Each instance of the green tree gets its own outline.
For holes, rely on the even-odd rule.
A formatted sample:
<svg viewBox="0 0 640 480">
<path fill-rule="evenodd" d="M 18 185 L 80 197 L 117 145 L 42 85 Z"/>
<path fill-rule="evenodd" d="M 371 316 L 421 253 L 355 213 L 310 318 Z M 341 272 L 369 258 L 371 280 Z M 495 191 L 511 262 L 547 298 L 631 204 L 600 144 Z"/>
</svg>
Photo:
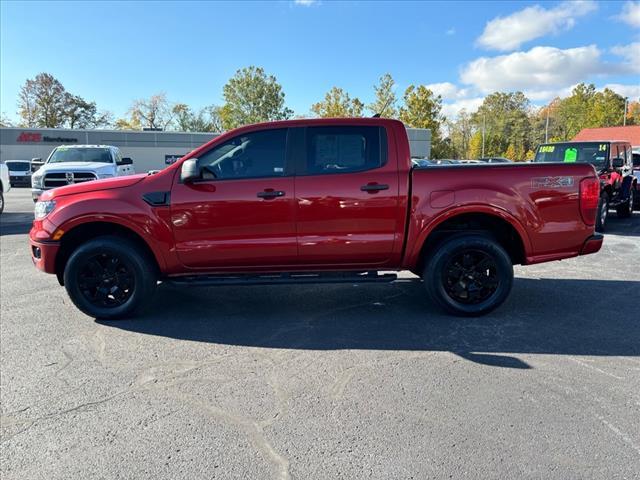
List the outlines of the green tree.
<svg viewBox="0 0 640 480">
<path fill-rule="evenodd" d="M 480 131 L 476 131 L 470 138 L 469 148 L 467 158 L 472 159 L 476 159 L 482 157 L 482 134 Z"/>
<path fill-rule="evenodd" d="M 28 127 L 36 127 L 55 128 L 60 127 L 65 123 L 66 91 L 62 84 L 54 77 L 47 73 L 40 73 L 33 79 L 27 79 L 20 91 L 18 100 L 19 114 L 21 118 L 21 125 Z"/>
<path fill-rule="evenodd" d="M 484 129 L 485 145 L 484 156 L 502 156 L 512 144 L 514 151 L 514 160 L 523 161 L 526 152 L 531 146 L 530 102 L 522 92 L 496 92 L 485 97 L 481 106 L 472 116 L 472 121 L 475 127 L 481 134 Z"/>
<path fill-rule="evenodd" d="M 65 99 L 65 105 L 64 109 L 65 125 L 71 128 L 79 128 L 83 129 L 90 128 L 96 128 L 108 126 L 112 124 L 112 114 L 106 111 L 98 112 L 95 102 L 89 102 L 78 96 L 66 92 Z"/>
<path fill-rule="evenodd" d="M 387 118 L 396 118 L 398 113 L 397 108 L 397 100 L 395 92 L 395 82 L 390 74 L 387 73 L 380 77 L 378 85 L 374 85 L 375 97 L 375 101 L 368 105 L 367 108 L 374 114 L 378 114 L 382 117 Z"/>
<path fill-rule="evenodd" d="M 365 105 L 357 98 L 351 98 L 348 93 L 341 88 L 333 86 L 330 91 L 326 93 L 323 101 L 313 104 L 311 108 L 312 112 L 319 117 L 326 118 L 357 117 L 361 117 Z"/>
<path fill-rule="evenodd" d="M 164 92 L 160 92 L 148 98 L 134 100 L 128 112 L 129 118 L 117 120 L 116 124 L 128 128 L 145 128 L 166 130 L 171 126 L 175 115 L 174 106 L 168 101 Z"/>
<path fill-rule="evenodd" d="M 399 119 L 408 127 L 428 129 L 431 131 L 431 158 L 447 158 L 451 152 L 451 147 L 443 141 L 441 130 L 444 121 L 446 120 L 442 114 L 442 98 L 423 85 L 416 86 L 410 85 L 405 91 L 403 98 L 405 104 L 400 108 L 399 115 Z"/>
<path fill-rule="evenodd" d="M 571 139 L 582 129 L 586 127 L 590 124 L 589 119 L 596 90 L 593 84 L 588 85 L 581 83 L 574 88 L 570 96 L 560 100 L 554 120 L 553 137 L 562 140 L 567 140 Z"/>
<path fill-rule="evenodd" d="M 624 109 L 625 99 L 620 95 L 607 88 L 601 92 L 597 92 L 593 97 L 587 118 L 587 127 L 606 127 L 622 125 L 624 114 Z"/>
<path fill-rule="evenodd" d="M 222 132 L 220 112 L 220 107 L 212 106 L 195 111 L 185 104 L 181 103 L 174 106 L 176 130 L 188 132 Z"/>
<path fill-rule="evenodd" d="M 219 110 L 223 129 L 230 129 L 244 125 L 253 123 L 289 119 L 294 112 L 285 106 L 285 94 L 281 86 L 273 75 L 267 75 L 263 69 L 259 67 L 251 66 L 238 70 L 235 74 L 223 87 L 224 106 Z"/>
<path fill-rule="evenodd" d="M 450 139 L 452 145 L 453 153 L 452 157 L 465 159 L 470 157 L 470 143 L 474 130 L 474 128 L 470 116 L 464 108 L 458 114 L 455 120 L 447 120 L 446 123 L 448 128 L 449 134 L 448 138 Z"/>
<path fill-rule="evenodd" d="M 4 113 L 0 114 L 0 127 L 12 127 L 13 125 L 13 123 L 5 113 L 3 112 Z"/>
</svg>

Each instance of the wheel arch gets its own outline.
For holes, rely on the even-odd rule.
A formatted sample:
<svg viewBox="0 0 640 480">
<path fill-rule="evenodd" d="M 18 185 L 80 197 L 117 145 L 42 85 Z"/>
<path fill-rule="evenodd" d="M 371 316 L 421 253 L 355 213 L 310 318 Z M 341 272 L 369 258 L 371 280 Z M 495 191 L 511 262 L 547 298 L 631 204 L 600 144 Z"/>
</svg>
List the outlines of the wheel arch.
<svg viewBox="0 0 640 480">
<path fill-rule="evenodd" d="M 416 272 L 421 272 L 433 248 L 450 236 L 464 232 L 489 234 L 506 250 L 514 264 L 525 264 L 531 248 L 530 240 L 525 230 L 518 221 L 506 212 L 489 208 L 479 208 L 471 207 L 459 211 L 447 212 L 439 217 L 426 229 L 422 233 L 418 243 L 420 247 L 415 268 Z"/>
<path fill-rule="evenodd" d="M 136 244 L 147 256 L 158 274 L 161 270 L 162 260 L 154 251 L 147 241 L 137 232 L 133 229 L 119 223 L 108 221 L 90 221 L 77 224 L 65 232 L 60 241 L 60 248 L 55 260 L 55 270 L 58 281 L 60 285 L 64 285 L 63 278 L 65 267 L 72 253 L 81 245 L 90 240 L 103 236 L 110 235 L 128 239 Z"/>
</svg>

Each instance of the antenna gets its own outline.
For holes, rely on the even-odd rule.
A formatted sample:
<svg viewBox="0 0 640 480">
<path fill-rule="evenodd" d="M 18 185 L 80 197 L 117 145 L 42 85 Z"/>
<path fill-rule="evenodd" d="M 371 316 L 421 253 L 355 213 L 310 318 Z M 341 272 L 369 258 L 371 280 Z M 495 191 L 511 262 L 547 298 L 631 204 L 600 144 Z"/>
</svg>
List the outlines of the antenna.
<svg viewBox="0 0 640 480">
<path fill-rule="evenodd" d="M 383 107 L 380 112 L 376 113 L 371 117 L 373 118 L 380 118 L 381 116 L 389 105 L 393 97 L 390 96 L 387 100 L 387 101 Z"/>
</svg>

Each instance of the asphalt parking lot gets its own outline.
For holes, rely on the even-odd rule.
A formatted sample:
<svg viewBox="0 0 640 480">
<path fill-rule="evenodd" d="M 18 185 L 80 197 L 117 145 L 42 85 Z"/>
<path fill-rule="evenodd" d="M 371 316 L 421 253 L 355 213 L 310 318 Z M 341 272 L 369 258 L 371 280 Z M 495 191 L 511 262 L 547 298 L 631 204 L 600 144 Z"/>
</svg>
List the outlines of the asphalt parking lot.
<svg viewBox="0 0 640 480">
<path fill-rule="evenodd" d="M 1 478 L 8 479 L 126 478 L 181 479 L 208 478 L 302 479 L 347 478 L 482 478 L 625 479 L 640 478 L 640 212 L 625 221 L 612 215 L 603 250 L 596 255 L 517 269 L 514 289 L 507 303 L 488 317 L 462 320 L 443 315 L 426 300 L 421 284 L 411 278 L 391 285 L 352 286 L 342 285 L 180 289 L 161 285 L 153 308 L 137 320 L 100 322 L 76 311 L 54 276 L 38 273 L 31 265 L 26 241 L 33 208 L 28 189 L 14 189 L 6 195 L 6 208 L 0 219 L 0 314 Z"/>
</svg>

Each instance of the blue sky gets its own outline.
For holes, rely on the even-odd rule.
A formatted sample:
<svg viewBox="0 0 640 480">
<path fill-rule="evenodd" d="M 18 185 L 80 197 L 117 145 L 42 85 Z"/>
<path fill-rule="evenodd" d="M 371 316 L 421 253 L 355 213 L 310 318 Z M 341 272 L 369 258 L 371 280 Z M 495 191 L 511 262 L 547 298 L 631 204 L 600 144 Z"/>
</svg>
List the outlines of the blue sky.
<svg viewBox="0 0 640 480">
<path fill-rule="evenodd" d="M 69 91 L 97 103 L 99 108 L 112 111 L 117 117 L 124 115 L 132 101 L 164 90 L 170 100 L 197 107 L 222 103 L 222 87 L 239 67 L 261 65 L 283 85 L 288 106 L 301 115 L 309 114 L 309 107 L 335 84 L 366 102 L 372 101 L 373 85 L 383 73 L 390 72 L 398 83 L 398 95 L 410 84 L 428 84 L 445 98 L 446 113 L 453 115 L 461 108 L 473 109 L 492 90 L 523 90 L 539 105 L 558 94 L 565 95 L 579 81 L 593 82 L 599 87 L 612 84 L 623 96 L 640 97 L 640 1 L 522 2 L 348 2 L 303 0 L 264 2 L 27 2 L 1 1 L 0 92 L 1 112 L 15 120 L 18 91 L 25 80 L 45 71 L 55 75 Z"/>
</svg>

